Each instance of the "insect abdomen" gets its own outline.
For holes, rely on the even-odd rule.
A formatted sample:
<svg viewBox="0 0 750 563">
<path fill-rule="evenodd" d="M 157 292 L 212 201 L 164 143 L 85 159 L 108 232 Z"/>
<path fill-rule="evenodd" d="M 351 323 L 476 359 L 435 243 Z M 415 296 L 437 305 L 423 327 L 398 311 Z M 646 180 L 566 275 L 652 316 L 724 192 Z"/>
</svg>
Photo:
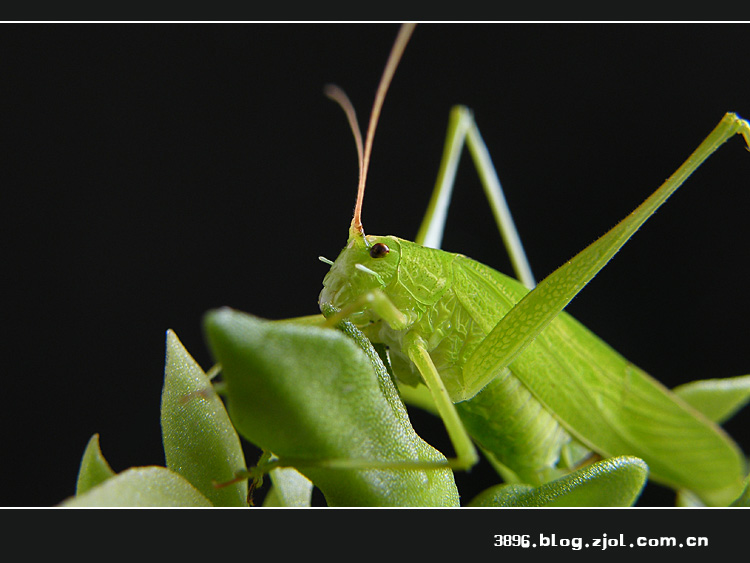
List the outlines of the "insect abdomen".
<svg viewBox="0 0 750 563">
<path fill-rule="evenodd" d="M 552 478 L 563 447 L 571 441 L 570 436 L 559 423 L 509 370 L 505 369 L 471 400 L 457 403 L 456 407 L 469 433 L 480 446 L 513 471 L 526 483 L 538 484 Z"/>
</svg>

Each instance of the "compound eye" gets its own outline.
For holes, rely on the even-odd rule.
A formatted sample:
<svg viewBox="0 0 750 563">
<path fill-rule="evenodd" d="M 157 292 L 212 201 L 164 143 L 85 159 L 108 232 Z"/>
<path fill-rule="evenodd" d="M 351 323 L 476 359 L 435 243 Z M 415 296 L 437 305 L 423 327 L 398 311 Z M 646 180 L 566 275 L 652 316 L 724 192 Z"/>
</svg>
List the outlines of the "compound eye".
<svg viewBox="0 0 750 563">
<path fill-rule="evenodd" d="M 373 258 L 381 258 L 387 255 L 391 251 L 386 244 L 380 243 L 375 243 L 370 249 L 370 256 Z"/>
</svg>

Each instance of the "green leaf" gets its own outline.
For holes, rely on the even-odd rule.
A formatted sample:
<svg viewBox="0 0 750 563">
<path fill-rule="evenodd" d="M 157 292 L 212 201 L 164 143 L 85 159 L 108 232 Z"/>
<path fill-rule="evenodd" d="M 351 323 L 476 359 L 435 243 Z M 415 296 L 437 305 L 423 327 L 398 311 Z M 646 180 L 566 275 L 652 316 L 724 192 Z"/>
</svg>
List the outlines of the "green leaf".
<svg viewBox="0 0 750 563">
<path fill-rule="evenodd" d="M 722 423 L 730 418 L 750 401 L 750 375 L 745 375 L 730 378 L 703 380 L 696 381 L 681 385 L 672 390 L 693 407 L 715 422 Z"/>
<path fill-rule="evenodd" d="M 273 484 L 272 488 L 264 500 L 264 506 L 292 507 L 310 507 L 311 503 L 313 486 L 312 482 L 292 467 L 283 467 L 271 470 L 270 474 Z"/>
<path fill-rule="evenodd" d="M 102 454 L 99 444 L 99 435 L 95 434 L 90 438 L 83 455 L 78 475 L 76 490 L 77 495 L 83 494 L 95 486 L 103 482 L 115 474 Z"/>
<path fill-rule="evenodd" d="M 200 367 L 190 355 L 171 329 L 167 334 L 165 376 L 161 406 L 161 422 L 164 448 L 167 467 L 182 475 L 216 506 L 247 506 L 247 481 L 241 481 L 217 489 L 213 484 L 231 481 L 237 471 L 245 470 L 246 466 L 239 438 L 220 399 L 214 391 L 210 381 Z"/>
<path fill-rule="evenodd" d="M 106 480 L 82 494 L 65 500 L 60 506 L 67 507 L 211 507 L 210 501 L 205 497 L 186 480 L 178 474 L 164 467 L 148 466 L 128 469 Z"/>
<path fill-rule="evenodd" d="M 562 478 L 544 484 L 535 488 L 529 485 L 519 484 L 503 484 L 485 490 L 472 500 L 469 506 L 494 507 L 607 507 L 630 506 L 636 502 L 648 477 L 648 468 L 644 462 L 638 458 L 627 456 L 622 456 L 603 460 L 580 469 Z"/>
<path fill-rule="evenodd" d="M 745 479 L 745 485 L 743 491 L 739 497 L 730 505 L 736 507 L 750 507 L 750 476 Z"/>
<path fill-rule="evenodd" d="M 458 496 L 452 473 L 449 469 L 394 469 L 393 465 L 407 461 L 426 466 L 445 462 L 445 458 L 417 436 L 410 424 L 405 409 L 385 368 L 365 337 L 359 344 L 368 347 L 369 357 L 349 338 L 336 330 L 290 323 L 273 323 L 228 309 L 208 313 L 205 323 L 209 344 L 217 360 L 222 365 L 229 413 L 240 434 L 263 449 L 274 453 L 282 463 L 294 466 L 321 489 L 329 505 L 411 505 L 415 506 L 458 505 Z"/>
</svg>

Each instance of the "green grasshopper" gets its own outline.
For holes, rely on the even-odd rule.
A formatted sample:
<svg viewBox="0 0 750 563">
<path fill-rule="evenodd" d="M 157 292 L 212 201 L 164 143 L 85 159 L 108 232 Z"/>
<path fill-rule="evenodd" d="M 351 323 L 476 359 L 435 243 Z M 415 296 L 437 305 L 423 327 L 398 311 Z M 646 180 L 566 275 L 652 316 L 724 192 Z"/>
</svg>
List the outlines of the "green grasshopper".
<svg viewBox="0 0 750 563">
<path fill-rule="evenodd" d="M 454 469 L 468 469 L 478 461 L 475 443 L 508 479 L 533 484 L 545 483 L 585 461 L 591 452 L 603 457 L 634 455 L 647 461 L 652 479 L 677 489 L 690 489 L 707 504 L 727 504 L 739 496 L 746 471 L 744 456 L 736 444 L 710 419 L 628 361 L 562 310 L 665 200 L 724 142 L 739 133 L 750 147 L 750 124 L 729 112 L 690 157 L 656 192 L 611 230 L 536 285 L 483 142 L 469 111 L 461 106 L 453 110 L 437 185 L 415 243 L 392 236 L 365 235 L 361 220 L 365 182 L 374 133 L 385 94 L 413 28 L 404 25 L 397 38 L 377 92 L 364 145 L 350 104 L 341 90 L 330 88 L 327 93 L 344 107 L 357 142 L 360 172 L 357 198 L 348 241 L 324 279 L 319 303 L 330 327 L 348 319 L 373 342 L 387 347 L 390 366 L 406 397 L 422 403 L 432 403 L 443 420 L 457 456 L 449 462 Z M 443 252 L 439 247 L 455 169 L 464 141 L 472 154 L 519 280 L 514 279 L 462 255 Z M 429 399 L 416 390 L 421 383 L 429 390 Z"/>
</svg>

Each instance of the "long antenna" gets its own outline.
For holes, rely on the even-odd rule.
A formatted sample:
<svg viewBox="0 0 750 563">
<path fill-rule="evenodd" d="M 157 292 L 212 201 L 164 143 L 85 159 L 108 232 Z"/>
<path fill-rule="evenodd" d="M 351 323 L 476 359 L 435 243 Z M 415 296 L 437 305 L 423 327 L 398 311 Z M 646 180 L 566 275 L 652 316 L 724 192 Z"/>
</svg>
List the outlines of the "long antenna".
<svg viewBox="0 0 750 563">
<path fill-rule="evenodd" d="M 360 236 L 364 235 L 361 219 L 361 215 L 366 179 L 375 131 L 387 90 L 406 46 L 416 25 L 415 23 L 404 23 L 401 27 L 393 46 L 379 85 L 371 113 L 364 149 L 362 172 L 359 184 L 353 219 L 350 228 L 350 233 L 356 233 Z"/>
<path fill-rule="evenodd" d="M 354 107 L 345 92 L 340 88 L 333 84 L 329 84 L 324 87 L 324 94 L 333 101 L 337 102 L 344 111 L 346 115 L 352 132 L 354 136 L 358 154 L 359 172 L 359 182 L 363 184 L 363 163 L 364 159 L 363 154 L 363 142 Z"/>
<path fill-rule="evenodd" d="M 338 103 L 345 111 L 357 145 L 359 160 L 359 182 L 353 218 L 350 227 L 350 236 L 365 237 L 361 219 L 362 206 L 364 195 L 366 179 L 375 131 L 386 93 L 405 48 L 416 25 L 415 23 L 403 23 L 400 29 L 393 46 L 379 85 L 371 113 L 364 149 L 362 147 L 361 135 L 353 107 L 345 93 L 338 86 L 331 85 L 325 86 L 325 94 Z"/>
</svg>

